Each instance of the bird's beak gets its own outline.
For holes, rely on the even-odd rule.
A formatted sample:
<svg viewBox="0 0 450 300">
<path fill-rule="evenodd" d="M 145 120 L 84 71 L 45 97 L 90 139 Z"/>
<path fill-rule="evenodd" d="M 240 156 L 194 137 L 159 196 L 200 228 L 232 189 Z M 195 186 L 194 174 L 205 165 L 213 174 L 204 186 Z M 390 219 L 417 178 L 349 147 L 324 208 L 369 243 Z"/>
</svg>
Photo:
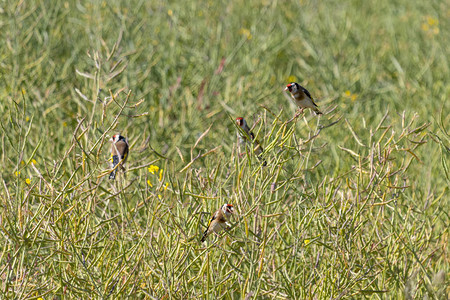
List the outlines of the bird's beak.
<svg viewBox="0 0 450 300">
<path fill-rule="evenodd" d="M 287 87 L 285 87 L 284 91 L 289 91 L 289 88 Z"/>
</svg>

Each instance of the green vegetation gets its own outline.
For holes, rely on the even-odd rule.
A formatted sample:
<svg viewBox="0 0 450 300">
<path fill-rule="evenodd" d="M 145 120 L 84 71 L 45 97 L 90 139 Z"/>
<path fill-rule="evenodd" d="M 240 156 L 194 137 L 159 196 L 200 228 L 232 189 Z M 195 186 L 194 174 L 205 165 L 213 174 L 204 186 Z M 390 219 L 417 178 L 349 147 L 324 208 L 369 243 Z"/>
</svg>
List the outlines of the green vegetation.
<svg viewBox="0 0 450 300">
<path fill-rule="evenodd" d="M 450 131 L 449 8 L 447 1 L 223 1 L 3 1 L 0 8 L 0 63 L 1 158 L 0 187 L 0 299 L 116 298 L 234 299 L 447 299 L 449 292 Z M 297 81 L 309 90 L 325 115 L 319 118 L 308 112 L 294 120 L 295 109 L 281 91 L 289 81 Z M 108 181 L 109 137 L 118 132 L 129 138 L 130 148 L 126 177 L 120 171 L 116 181 Z M 245 117 L 264 147 L 268 166 L 263 169 L 249 147 L 238 152 L 234 117 Z M 230 230 L 201 244 L 200 239 L 211 213 L 225 203 L 232 203 L 237 211 Z"/>
</svg>

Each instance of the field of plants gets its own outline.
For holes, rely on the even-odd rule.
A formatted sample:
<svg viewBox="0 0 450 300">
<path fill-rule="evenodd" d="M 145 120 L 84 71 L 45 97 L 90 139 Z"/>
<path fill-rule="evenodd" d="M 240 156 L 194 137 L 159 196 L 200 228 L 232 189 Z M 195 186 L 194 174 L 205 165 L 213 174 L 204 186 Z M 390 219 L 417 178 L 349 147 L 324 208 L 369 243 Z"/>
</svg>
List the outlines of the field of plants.
<svg viewBox="0 0 450 300">
<path fill-rule="evenodd" d="M 0 299 L 449 299 L 450 123 L 450 7 L 448 1 L 352 1 L 254 1 L 135 1 L 30 1 L 16 0 L 0 2 L 0 128 Z M 324 115 L 316 116 L 308 108 L 300 115 L 284 89 L 289 82 L 297 82 L 308 89 Z M 129 153 L 124 172 L 119 170 L 116 180 L 109 180 L 112 136 L 119 133 L 128 139 Z M 228 230 L 201 239 L 213 212 L 228 202 L 235 208 Z M 263 148 L 264 167 L 251 146 L 238 144 L 236 117 L 244 117 Z"/>
</svg>

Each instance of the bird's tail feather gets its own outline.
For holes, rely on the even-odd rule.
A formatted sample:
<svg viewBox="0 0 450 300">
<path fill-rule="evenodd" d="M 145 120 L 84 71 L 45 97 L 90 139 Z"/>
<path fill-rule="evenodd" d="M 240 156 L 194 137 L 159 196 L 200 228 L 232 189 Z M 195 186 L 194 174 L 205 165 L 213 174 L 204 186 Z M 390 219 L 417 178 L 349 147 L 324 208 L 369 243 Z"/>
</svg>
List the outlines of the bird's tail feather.
<svg viewBox="0 0 450 300">
<path fill-rule="evenodd" d="M 116 167 L 120 160 L 118 155 L 114 155 L 113 157 L 112 155 L 112 166 L 114 170 L 110 173 L 109 179 L 115 179 L 116 175 L 116 171 L 115 166 Z"/>
<path fill-rule="evenodd" d="M 261 161 L 262 159 L 262 165 L 263 167 L 267 166 L 267 161 L 264 159 L 260 158 Z"/>
<path fill-rule="evenodd" d="M 262 165 L 265 166 L 267 165 L 267 161 L 262 157 L 263 150 L 264 151 L 262 147 L 258 141 L 255 141 L 254 151 L 257 157 L 261 162 L 262 160 Z"/>
<path fill-rule="evenodd" d="M 207 231 L 205 231 L 201 240 L 201 242 L 204 242 L 205 241 L 207 236 L 208 236 Z"/>
<path fill-rule="evenodd" d="M 322 113 L 316 106 L 314 109 L 314 113 L 317 115 L 322 115 Z"/>
</svg>

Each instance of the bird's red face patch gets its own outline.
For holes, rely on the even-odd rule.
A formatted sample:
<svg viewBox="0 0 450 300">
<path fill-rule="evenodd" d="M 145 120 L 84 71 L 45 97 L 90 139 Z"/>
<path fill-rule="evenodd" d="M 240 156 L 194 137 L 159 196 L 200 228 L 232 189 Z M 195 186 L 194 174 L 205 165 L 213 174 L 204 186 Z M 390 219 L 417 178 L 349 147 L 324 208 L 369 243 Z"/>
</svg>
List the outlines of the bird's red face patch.
<svg viewBox="0 0 450 300">
<path fill-rule="evenodd" d="M 226 211 L 231 214 L 233 213 L 234 208 L 232 204 L 227 204 L 226 207 Z"/>
<path fill-rule="evenodd" d="M 290 91 L 291 93 L 292 88 L 292 84 L 288 84 L 286 87 L 286 89 Z"/>
<path fill-rule="evenodd" d="M 291 83 L 290 83 L 286 86 L 285 90 L 289 90 L 289 92 L 294 93 L 296 93 L 299 89 L 299 85 L 297 83 L 293 82 Z"/>
</svg>

